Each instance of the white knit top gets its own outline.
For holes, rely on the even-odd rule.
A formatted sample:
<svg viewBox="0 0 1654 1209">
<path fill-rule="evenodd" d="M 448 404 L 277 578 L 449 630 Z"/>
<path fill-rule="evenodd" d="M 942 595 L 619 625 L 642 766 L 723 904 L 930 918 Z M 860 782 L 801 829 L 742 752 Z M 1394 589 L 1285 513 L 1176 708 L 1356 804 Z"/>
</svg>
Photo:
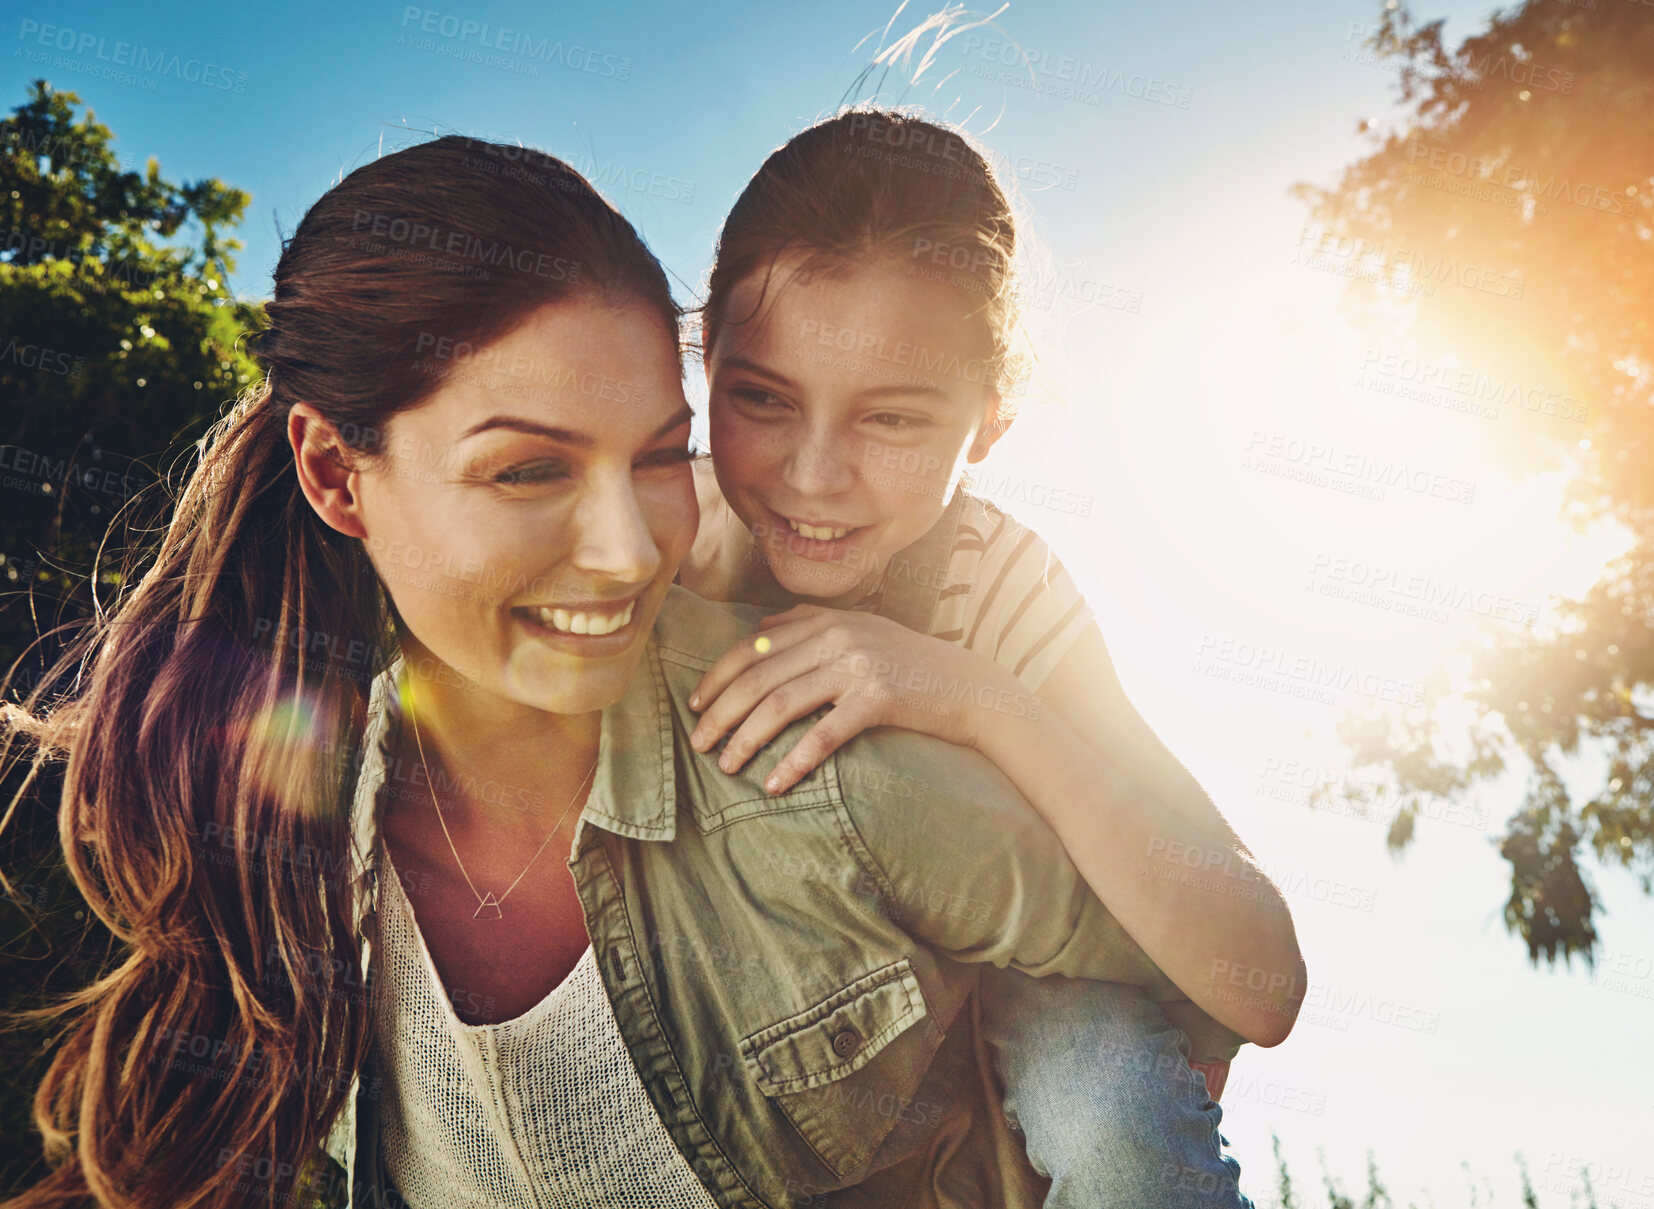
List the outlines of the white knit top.
<svg viewBox="0 0 1654 1209">
<path fill-rule="evenodd" d="M 523 1015 L 497 1024 L 466 1025 L 455 1014 L 416 924 L 413 910 L 381 844 L 380 936 L 382 945 L 376 1064 L 383 1077 L 380 1144 L 385 1173 L 413 1209 L 582 1209 L 596 1206 L 647 1209 L 717 1209 L 715 1203 L 672 1141 L 649 1100 L 622 1038 L 590 947 L 562 983 Z"/>
</svg>

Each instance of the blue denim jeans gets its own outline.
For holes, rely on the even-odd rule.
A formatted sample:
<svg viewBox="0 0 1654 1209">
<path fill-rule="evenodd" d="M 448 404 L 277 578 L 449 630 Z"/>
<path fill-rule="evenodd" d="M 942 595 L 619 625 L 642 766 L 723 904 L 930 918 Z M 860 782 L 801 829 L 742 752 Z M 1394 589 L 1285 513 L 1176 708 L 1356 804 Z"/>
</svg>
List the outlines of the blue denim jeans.
<svg viewBox="0 0 1654 1209">
<path fill-rule="evenodd" d="M 1059 977 L 1033 978 L 1012 970 L 986 967 L 981 980 L 984 1035 L 1005 1093 L 1004 1109 L 1010 1124 L 1024 1135 L 1031 1164 L 1052 1182 L 1045 1209 L 1254 1209 L 1238 1188 L 1239 1167 L 1218 1131 L 1222 1108 L 1208 1096 L 1204 1075 L 1187 1066 L 1188 1040 L 1137 987 Z"/>
</svg>

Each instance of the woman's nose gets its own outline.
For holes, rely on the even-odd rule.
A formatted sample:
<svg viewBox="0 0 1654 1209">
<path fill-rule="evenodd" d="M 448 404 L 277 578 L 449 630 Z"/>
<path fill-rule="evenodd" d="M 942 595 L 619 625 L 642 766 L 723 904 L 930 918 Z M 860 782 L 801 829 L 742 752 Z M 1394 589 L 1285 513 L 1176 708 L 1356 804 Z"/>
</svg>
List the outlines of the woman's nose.
<svg viewBox="0 0 1654 1209">
<path fill-rule="evenodd" d="M 620 582 L 638 584 L 650 581 L 660 569 L 661 554 L 647 517 L 627 474 L 620 482 L 593 489 L 578 510 L 574 563 L 582 569 L 599 573 Z"/>
</svg>

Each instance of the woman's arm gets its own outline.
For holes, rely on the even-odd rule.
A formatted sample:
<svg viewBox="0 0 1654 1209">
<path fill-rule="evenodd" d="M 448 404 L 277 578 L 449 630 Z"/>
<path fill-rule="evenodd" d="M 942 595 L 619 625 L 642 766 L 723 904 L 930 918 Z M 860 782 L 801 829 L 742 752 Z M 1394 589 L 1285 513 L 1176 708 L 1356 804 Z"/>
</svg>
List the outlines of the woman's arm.
<svg viewBox="0 0 1654 1209">
<path fill-rule="evenodd" d="M 850 737 L 873 725 L 901 726 L 975 748 L 998 766 L 1056 833 L 1087 883 L 1150 957 L 1196 1004 L 1246 1039 L 1269 1047 L 1287 1037 L 1305 992 L 1305 971 L 1287 906 L 1195 781 L 1153 734 L 1124 695 L 1095 624 L 1088 628 L 1034 697 L 1005 667 L 955 644 L 914 633 L 882 617 L 808 606 L 766 618 L 756 641 L 742 642 L 707 672 L 690 703 L 704 712 L 691 743 L 705 751 L 733 728 L 720 762 L 732 772 L 791 722 L 828 703 L 834 707 L 782 758 L 765 784 L 773 793 L 789 787 Z"/>
</svg>

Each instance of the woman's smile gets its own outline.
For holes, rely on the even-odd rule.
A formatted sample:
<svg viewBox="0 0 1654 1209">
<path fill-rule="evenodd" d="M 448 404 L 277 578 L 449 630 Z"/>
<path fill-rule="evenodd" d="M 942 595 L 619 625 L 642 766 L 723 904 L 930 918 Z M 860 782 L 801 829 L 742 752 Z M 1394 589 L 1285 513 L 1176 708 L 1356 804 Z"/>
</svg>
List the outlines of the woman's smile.
<svg viewBox="0 0 1654 1209">
<path fill-rule="evenodd" d="M 621 604 L 618 608 L 613 605 L 593 606 L 529 606 L 516 611 L 526 619 L 548 627 L 561 634 L 604 636 L 624 628 L 632 619 L 636 599 L 635 595 Z"/>
<path fill-rule="evenodd" d="M 636 621 L 640 612 L 637 606 L 644 593 L 635 593 L 629 597 L 611 602 L 513 607 L 510 612 L 532 639 L 545 643 L 562 653 L 579 657 L 596 658 L 625 652 L 644 630 Z M 647 606 L 641 612 L 647 616 L 654 611 Z"/>
</svg>

